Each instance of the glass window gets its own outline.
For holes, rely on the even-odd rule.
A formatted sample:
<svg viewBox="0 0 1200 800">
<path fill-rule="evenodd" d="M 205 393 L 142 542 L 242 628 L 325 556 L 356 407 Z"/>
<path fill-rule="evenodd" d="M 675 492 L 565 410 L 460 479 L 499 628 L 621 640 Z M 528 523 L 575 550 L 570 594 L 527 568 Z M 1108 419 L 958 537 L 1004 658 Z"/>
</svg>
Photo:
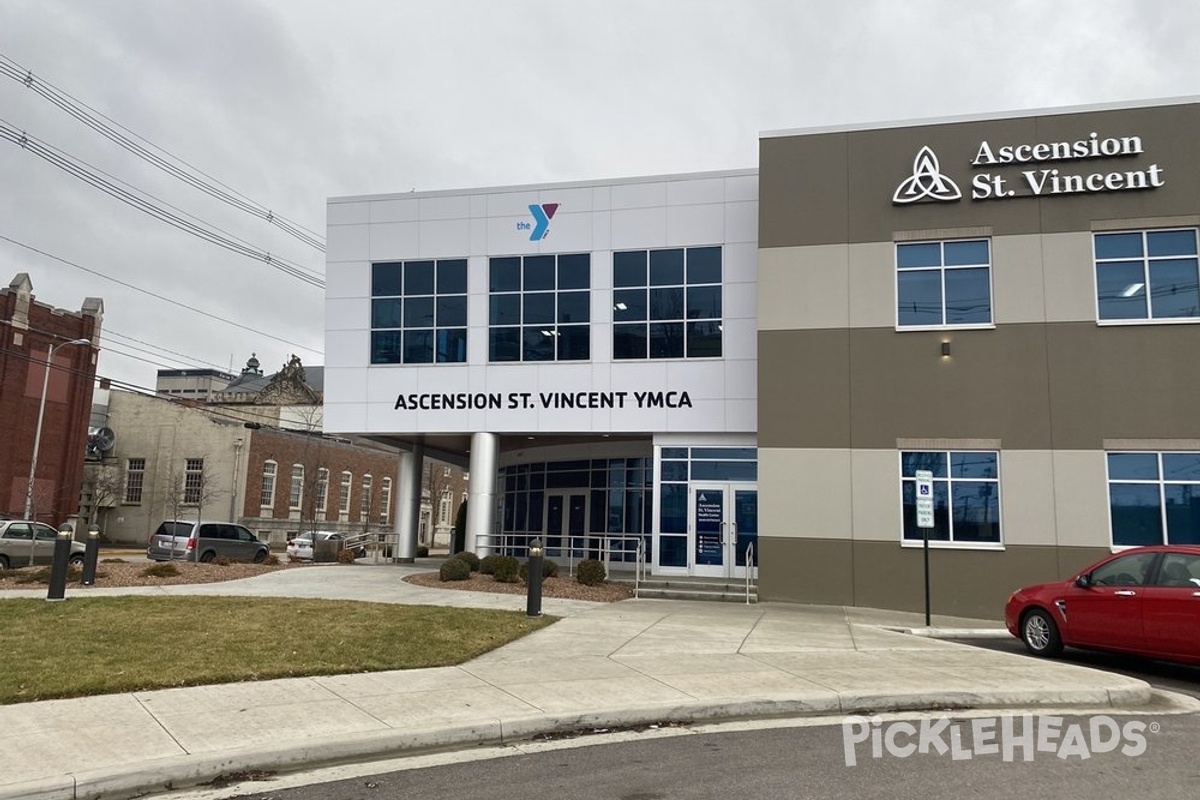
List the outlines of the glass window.
<svg viewBox="0 0 1200 800">
<path fill-rule="evenodd" d="M 261 507 L 266 508 L 274 507 L 274 496 L 277 468 L 276 462 L 272 461 L 265 461 L 263 467 L 261 496 L 260 503 Z"/>
<path fill-rule="evenodd" d="M 590 253 L 575 254 L 498 257 L 489 260 L 489 362 L 590 360 Z"/>
<path fill-rule="evenodd" d="M 139 504 L 142 499 L 145 470 L 145 458 L 129 458 L 126 465 L 124 503 L 131 504 Z"/>
<path fill-rule="evenodd" d="M 1200 452 L 1114 452 L 1107 454 L 1112 546 L 1119 547 L 1164 544 L 1200 544 Z"/>
<path fill-rule="evenodd" d="M 289 494 L 289 510 L 300 510 L 302 505 L 303 497 L 304 473 L 304 465 L 300 464 L 294 464 L 292 472 L 290 493 Z"/>
<path fill-rule="evenodd" d="M 1098 317 L 1102 321 L 1173 319 L 1194 319 L 1200 317 L 1200 271 L 1198 261 L 1196 228 L 1094 234 L 1094 246 Z"/>
<path fill-rule="evenodd" d="M 897 327 L 938 327 L 988 325 L 992 323 L 990 280 L 990 241 L 985 239 L 900 243 L 896 244 Z"/>
<path fill-rule="evenodd" d="M 660 250 L 618 252 L 613 254 L 613 359 L 714 358 L 722 356 L 723 301 L 721 247 L 695 247 Z"/>
<path fill-rule="evenodd" d="M 926 470 L 932 473 L 934 498 L 934 527 L 929 530 L 929 540 L 965 544 L 1001 544 L 999 476 L 999 459 L 996 451 L 906 451 L 900 453 L 903 538 L 907 541 L 922 541 L 926 530 L 916 526 L 916 471 Z"/>
<path fill-rule="evenodd" d="M 466 361 L 467 314 L 467 262 L 464 258 L 416 261 L 376 263 L 372 265 L 372 289 L 370 359 L 372 364 L 407 364 L 462 363 Z"/>
<path fill-rule="evenodd" d="M 352 485 L 352 474 L 348 471 L 341 473 L 341 479 L 339 489 L 339 498 L 338 509 L 340 514 L 348 514 L 350 505 L 350 497 Z"/>
<path fill-rule="evenodd" d="M 1119 557 L 1104 564 L 1092 571 L 1091 578 L 1093 584 L 1104 586 L 1136 586 L 1145 585 L 1150 577 L 1150 571 L 1157 554 L 1152 552 L 1133 554 Z"/>
<path fill-rule="evenodd" d="M 327 506 L 329 475 L 329 470 L 326 468 L 319 468 L 316 489 L 315 505 L 316 509 L 319 513 L 325 513 Z"/>
</svg>

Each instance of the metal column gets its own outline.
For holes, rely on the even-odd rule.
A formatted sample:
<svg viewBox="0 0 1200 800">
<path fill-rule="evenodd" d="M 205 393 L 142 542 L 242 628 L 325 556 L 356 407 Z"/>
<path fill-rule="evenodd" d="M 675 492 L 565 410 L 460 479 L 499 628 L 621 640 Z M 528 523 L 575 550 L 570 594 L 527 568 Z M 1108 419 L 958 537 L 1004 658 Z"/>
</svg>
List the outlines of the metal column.
<svg viewBox="0 0 1200 800">
<path fill-rule="evenodd" d="M 498 457 L 498 435 L 490 433 L 478 432 L 472 435 L 470 458 L 470 481 L 468 491 L 468 504 L 466 520 L 466 547 L 481 557 L 492 554 L 492 536 L 494 532 L 495 497 Z"/>
</svg>

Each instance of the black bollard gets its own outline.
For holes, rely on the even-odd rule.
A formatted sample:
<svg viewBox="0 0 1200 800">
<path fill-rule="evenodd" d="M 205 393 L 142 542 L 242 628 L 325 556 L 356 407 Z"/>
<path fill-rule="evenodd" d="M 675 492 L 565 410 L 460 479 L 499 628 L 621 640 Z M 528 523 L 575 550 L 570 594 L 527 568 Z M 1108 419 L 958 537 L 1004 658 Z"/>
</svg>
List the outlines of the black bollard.
<svg viewBox="0 0 1200 800">
<path fill-rule="evenodd" d="M 72 539 L 71 529 L 66 526 L 58 532 L 54 547 L 47 601 L 62 601 L 65 597 L 68 563 L 70 554 Z"/>
<path fill-rule="evenodd" d="M 99 543 L 99 529 L 95 526 L 91 526 L 88 532 L 88 536 L 85 547 L 85 555 L 81 583 L 89 586 L 94 584 L 98 559 Z"/>
<path fill-rule="evenodd" d="M 541 617 L 542 574 L 543 564 L 543 551 L 540 539 L 535 538 L 530 544 L 529 549 L 527 596 L 527 617 Z"/>
</svg>

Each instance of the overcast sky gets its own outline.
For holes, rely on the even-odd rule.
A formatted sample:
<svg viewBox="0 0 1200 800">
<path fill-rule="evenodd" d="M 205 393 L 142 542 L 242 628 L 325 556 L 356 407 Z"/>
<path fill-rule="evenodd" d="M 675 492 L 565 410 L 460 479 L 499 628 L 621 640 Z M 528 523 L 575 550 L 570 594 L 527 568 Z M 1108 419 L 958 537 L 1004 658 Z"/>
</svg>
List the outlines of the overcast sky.
<svg viewBox="0 0 1200 800">
<path fill-rule="evenodd" d="M 726 0 L 5 0 L 0 6 L 0 55 L 78 101 L 270 211 L 324 236 L 327 197 L 577 180 L 755 167 L 759 131 L 1200 95 L 1200 3 L 1171 0 Z M 106 304 L 100 374 L 152 389 L 157 369 L 195 367 L 239 370 L 253 352 L 272 373 L 294 352 L 307 364 L 323 364 L 323 291 L 260 262 L 196 239 L 115 199 L 0 137 L 0 237 L 0 257 L 0 282 L 29 272 L 39 301 L 75 311 L 92 295 Z M 266 222 L 230 208 L 144 163 L 10 77 L 0 74 L 0 122 L 145 194 L 261 250 L 324 275 L 324 255 Z"/>
</svg>

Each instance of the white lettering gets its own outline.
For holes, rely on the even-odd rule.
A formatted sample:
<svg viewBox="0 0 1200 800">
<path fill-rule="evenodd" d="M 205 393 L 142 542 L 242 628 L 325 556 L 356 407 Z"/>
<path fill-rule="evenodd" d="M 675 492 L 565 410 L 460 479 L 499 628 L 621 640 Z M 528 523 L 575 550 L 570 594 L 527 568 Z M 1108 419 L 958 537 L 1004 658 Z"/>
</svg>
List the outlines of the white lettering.
<svg viewBox="0 0 1200 800">
<path fill-rule="evenodd" d="M 1126 723 L 1123 729 L 1124 738 L 1130 741 L 1121 750 L 1122 754 L 1131 757 L 1140 756 L 1146 751 L 1147 743 L 1144 733 L 1147 727 L 1145 723 L 1140 721 L 1133 721 Z"/>
<path fill-rule="evenodd" d="M 999 746 L 996 742 L 995 719 L 977 718 L 972 721 L 972 736 L 974 753 L 981 755 L 993 755 L 999 753 Z"/>
<path fill-rule="evenodd" d="M 1018 737 L 1014 731 L 1014 717 L 1004 717 L 1001 721 L 1001 737 L 1003 745 L 1003 761 L 1010 762 L 1014 761 L 1014 752 L 1017 746 L 1021 747 L 1023 755 L 1023 760 L 1029 762 L 1034 760 L 1035 748 L 1033 715 L 1026 714 L 1021 717 L 1022 721 L 1022 734 Z"/>
<path fill-rule="evenodd" d="M 1104 753 L 1114 751 L 1121 742 L 1121 730 L 1115 720 L 1108 716 L 1100 715 L 1089 719 L 1090 746 L 1093 753 Z M 1104 738 L 1105 730 L 1109 734 L 1108 739 Z"/>
<path fill-rule="evenodd" d="M 934 725 L 930 725 L 930 720 L 926 719 L 921 720 L 919 743 L 919 752 L 927 755 L 931 744 L 936 749 L 939 755 L 944 755 L 948 750 L 946 743 L 941 739 L 942 733 L 949 727 L 950 719 L 942 717 Z"/>
<path fill-rule="evenodd" d="M 916 727 L 907 722 L 898 722 L 891 725 L 885 735 L 885 744 L 890 755 L 902 758 L 910 755 L 917 750 L 917 744 L 911 741 L 904 745 L 898 745 L 896 741 L 897 735 L 902 733 L 911 739 L 917 732 Z"/>
<path fill-rule="evenodd" d="M 856 745 L 867 740 L 870 735 L 870 727 L 869 722 L 866 718 L 859 716 L 845 718 L 842 725 L 845 766 L 856 766 Z"/>
<path fill-rule="evenodd" d="M 1059 735 L 1061 726 L 1064 718 L 1057 716 L 1043 716 L 1038 728 L 1037 745 L 1037 751 L 1055 753 L 1059 749 L 1055 743 Z"/>
</svg>

